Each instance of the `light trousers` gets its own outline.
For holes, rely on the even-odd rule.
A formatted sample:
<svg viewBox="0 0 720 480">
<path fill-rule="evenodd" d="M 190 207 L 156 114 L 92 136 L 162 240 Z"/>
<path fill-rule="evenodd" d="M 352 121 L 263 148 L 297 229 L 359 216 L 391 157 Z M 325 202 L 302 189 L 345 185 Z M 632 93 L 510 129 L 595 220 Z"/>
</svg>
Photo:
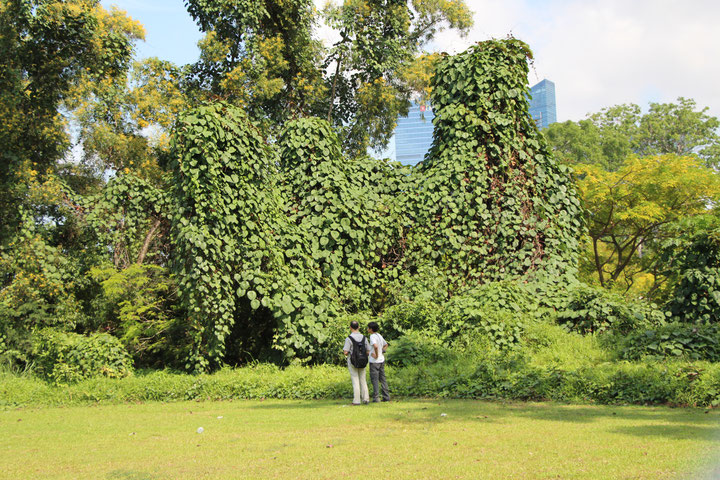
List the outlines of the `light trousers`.
<svg viewBox="0 0 720 480">
<path fill-rule="evenodd" d="M 359 369 L 348 363 L 348 368 L 350 372 L 351 379 L 353 387 L 353 404 L 359 404 L 363 402 L 369 402 L 369 393 L 366 378 L 366 368 Z"/>
</svg>

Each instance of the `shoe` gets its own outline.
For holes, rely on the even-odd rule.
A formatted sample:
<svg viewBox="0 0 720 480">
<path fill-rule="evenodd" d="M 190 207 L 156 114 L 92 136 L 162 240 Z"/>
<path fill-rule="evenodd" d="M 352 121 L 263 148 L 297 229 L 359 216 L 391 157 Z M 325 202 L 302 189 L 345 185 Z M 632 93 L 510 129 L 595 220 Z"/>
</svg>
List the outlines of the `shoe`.
<svg viewBox="0 0 720 480">
<path fill-rule="evenodd" d="M 381 401 L 378 399 L 374 399 L 373 398 L 372 403 L 378 403 Z"/>
<path fill-rule="evenodd" d="M 349 405 L 354 406 L 359 406 L 362 404 L 356 403 L 352 403 Z"/>
<path fill-rule="evenodd" d="M 365 405 L 369 404 L 369 401 L 363 401 L 362 403 Z"/>
<path fill-rule="evenodd" d="M 382 402 L 391 402 L 391 400 L 389 399 L 383 399 Z"/>
</svg>

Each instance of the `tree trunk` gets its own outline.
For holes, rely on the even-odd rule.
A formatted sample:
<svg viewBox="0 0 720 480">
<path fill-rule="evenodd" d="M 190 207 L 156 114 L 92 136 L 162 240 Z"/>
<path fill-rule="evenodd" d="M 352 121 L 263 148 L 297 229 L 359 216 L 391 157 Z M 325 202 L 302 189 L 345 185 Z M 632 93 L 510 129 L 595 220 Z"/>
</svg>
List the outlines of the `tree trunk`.
<svg viewBox="0 0 720 480">
<path fill-rule="evenodd" d="M 327 119 L 329 123 L 332 123 L 332 114 L 336 92 L 336 88 L 338 76 L 341 70 L 342 54 L 337 60 L 336 71 L 334 76 L 333 81 L 331 92 L 331 96 Z"/>
<path fill-rule="evenodd" d="M 143 263 L 151 242 L 155 234 L 161 223 L 161 219 L 155 218 L 148 233 L 146 236 L 141 249 L 138 255 L 137 262 L 135 262 L 139 265 Z"/>
</svg>

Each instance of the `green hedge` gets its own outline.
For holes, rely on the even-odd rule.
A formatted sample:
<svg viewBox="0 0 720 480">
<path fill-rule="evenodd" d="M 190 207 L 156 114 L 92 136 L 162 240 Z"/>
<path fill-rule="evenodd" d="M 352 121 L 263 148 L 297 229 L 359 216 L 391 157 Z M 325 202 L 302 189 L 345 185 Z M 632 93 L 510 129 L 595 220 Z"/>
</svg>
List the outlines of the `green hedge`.
<svg viewBox="0 0 720 480">
<path fill-rule="evenodd" d="M 632 332 L 621 340 L 621 354 L 623 358 L 630 360 L 639 360 L 645 358 L 657 359 L 665 357 L 682 357 L 694 360 L 704 360 L 714 362 L 720 361 L 720 328 L 713 324 L 691 324 L 675 322 L 652 329 L 640 329 Z"/>
<path fill-rule="evenodd" d="M 87 336 L 47 328 L 40 331 L 37 335 L 34 347 L 35 353 L 34 358 L 37 368 L 37 373 L 58 384 L 76 382 L 81 380 L 99 376 L 114 378 L 125 377 L 133 373 L 132 358 L 118 339 L 108 334 L 94 334 Z"/>
<path fill-rule="evenodd" d="M 518 356 L 480 362 L 463 360 L 452 363 L 435 363 L 402 368 L 386 368 L 392 395 L 406 397 L 479 398 L 529 400 L 547 400 L 610 404 L 660 404 L 714 406 L 720 404 L 720 364 L 701 362 L 677 362 L 651 363 L 611 362 L 571 369 L 527 364 Z M 347 368 L 335 366 L 302 367 L 294 366 L 283 369 L 263 364 L 255 366 L 196 376 L 163 372 L 156 372 L 119 379 L 101 378 L 90 379 L 72 385 L 56 386 L 38 379 L 0 373 L 0 406 L 65 405 L 101 402 L 112 403 L 155 401 L 250 399 L 266 398 L 291 399 L 350 398 L 352 391 Z"/>
</svg>

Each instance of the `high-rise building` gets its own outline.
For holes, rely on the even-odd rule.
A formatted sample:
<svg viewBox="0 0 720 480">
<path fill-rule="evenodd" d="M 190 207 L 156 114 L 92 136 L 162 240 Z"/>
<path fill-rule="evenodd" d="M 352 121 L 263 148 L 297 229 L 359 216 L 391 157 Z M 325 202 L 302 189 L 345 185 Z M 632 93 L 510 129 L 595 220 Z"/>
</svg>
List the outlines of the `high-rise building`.
<svg viewBox="0 0 720 480">
<path fill-rule="evenodd" d="M 398 117 L 396 129 L 394 133 L 395 160 L 406 165 L 415 165 L 424 159 L 432 144 L 433 136 L 433 123 L 434 113 L 430 105 L 421 105 L 413 103 L 406 117 Z M 556 121 L 555 85 L 552 81 L 545 79 L 530 88 L 531 95 L 529 112 L 539 129 L 545 128 Z"/>
<path fill-rule="evenodd" d="M 433 135 L 433 126 L 432 122 L 434 115 L 432 108 L 428 105 L 420 105 L 413 103 L 406 117 L 399 117 L 397 121 L 397 126 L 394 133 L 395 141 L 395 160 L 406 165 L 414 165 L 423 160 L 432 143 Z"/>
<path fill-rule="evenodd" d="M 555 93 L 555 83 L 544 78 L 541 82 L 531 87 L 530 92 L 531 92 L 530 107 L 529 111 L 531 116 L 536 123 L 539 129 L 543 129 L 547 127 L 551 124 L 557 121 Z"/>
</svg>

